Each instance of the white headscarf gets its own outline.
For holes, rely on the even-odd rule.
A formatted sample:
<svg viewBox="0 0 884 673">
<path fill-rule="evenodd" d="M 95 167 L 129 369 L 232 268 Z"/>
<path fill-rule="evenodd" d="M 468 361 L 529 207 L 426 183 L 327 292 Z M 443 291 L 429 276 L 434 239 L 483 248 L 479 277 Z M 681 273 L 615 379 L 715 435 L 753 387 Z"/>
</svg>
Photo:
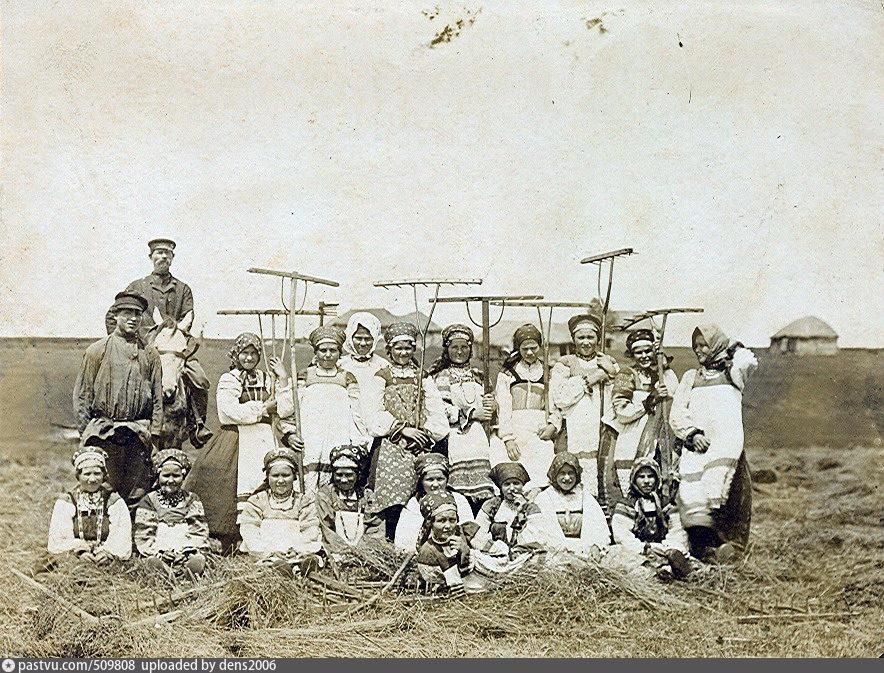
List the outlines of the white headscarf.
<svg viewBox="0 0 884 673">
<path fill-rule="evenodd" d="M 374 346 L 376 346 L 381 336 L 381 323 L 379 319 L 371 313 L 365 312 L 359 312 L 352 315 L 348 321 L 345 332 L 344 352 L 352 356 L 358 356 L 352 340 L 355 333 L 360 326 L 366 328 L 374 340 Z"/>
</svg>

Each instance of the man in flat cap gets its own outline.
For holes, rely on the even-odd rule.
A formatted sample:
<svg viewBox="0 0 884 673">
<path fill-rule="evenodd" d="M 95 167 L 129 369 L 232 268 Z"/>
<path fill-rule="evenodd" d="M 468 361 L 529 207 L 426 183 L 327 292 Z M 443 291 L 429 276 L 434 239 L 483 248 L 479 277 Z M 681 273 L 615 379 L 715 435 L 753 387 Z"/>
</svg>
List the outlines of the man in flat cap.
<svg viewBox="0 0 884 673">
<path fill-rule="evenodd" d="M 107 454 L 107 479 L 111 487 L 133 507 L 150 487 L 150 461 L 151 448 L 161 429 L 163 418 L 161 363 L 158 352 L 151 346 L 146 346 L 139 332 L 148 301 L 139 294 L 125 291 L 117 294 L 110 310 L 115 320 L 115 328 L 109 335 L 94 343 L 86 350 L 73 394 L 74 411 L 77 418 L 82 447 L 101 447 Z"/>
<path fill-rule="evenodd" d="M 170 274 L 170 269 L 176 245 L 174 241 L 166 238 L 157 238 L 148 242 L 149 256 L 155 270 L 147 276 L 131 282 L 125 291 L 139 294 L 147 300 L 147 308 L 144 313 L 142 327 L 146 330 L 155 325 L 155 314 L 178 323 L 194 308 L 191 287 Z M 192 355 L 186 361 L 183 373 L 188 392 L 192 425 L 190 435 L 191 443 L 198 448 L 204 445 L 213 434 L 206 428 L 206 419 L 208 402 L 209 380 L 199 362 Z M 109 334 L 114 328 L 114 320 L 110 310 L 106 317 L 106 327 Z"/>
</svg>

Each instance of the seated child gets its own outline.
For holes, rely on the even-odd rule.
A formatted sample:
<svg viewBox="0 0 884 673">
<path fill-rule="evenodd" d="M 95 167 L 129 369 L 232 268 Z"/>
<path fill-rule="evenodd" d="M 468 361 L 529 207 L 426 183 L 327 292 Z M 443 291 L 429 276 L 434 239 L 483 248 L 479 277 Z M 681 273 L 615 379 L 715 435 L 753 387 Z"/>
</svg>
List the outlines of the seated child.
<svg viewBox="0 0 884 673">
<path fill-rule="evenodd" d="M 471 539 L 477 528 L 471 506 L 465 496 L 452 490 L 449 485 L 450 468 L 448 458 L 439 453 L 429 452 L 415 457 L 414 464 L 417 480 L 417 493 L 409 499 L 401 513 L 396 528 L 394 542 L 398 548 L 408 551 L 415 551 L 419 542 L 419 536 L 424 520 L 419 503 L 422 498 L 430 492 L 449 493 L 457 505 L 459 524 L 467 539 Z"/>
<path fill-rule="evenodd" d="M 330 456 L 331 474 L 331 483 L 321 486 L 316 493 L 316 505 L 323 538 L 323 545 L 327 553 L 338 555 L 348 547 L 356 546 L 364 537 L 381 539 L 385 537 L 385 523 L 373 509 L 373 492 L 365 487 L 367 453 L 361 446 L 343 445 L 332 449 Z"/>
<path fill-rule="evenodd" d="M 424 517 L 424 522 L 418 542 L 417 568 L 429 592 L 446 593 L 452 596 L 462 595 L 464 591 L 463 577 L 472 569 L 471 552 L 470 547 L 459 526 L 457 505 L 451 494 L 444 491 L 430 492 L 422 498 L 420 506 Z"/>
<path fill-rule="evenodd" d="M 582 557 L 598 557 L 600 551 L 606 549 L 610 543 L 610 533 L 605 515 L 600 505 L 589 489 L 581 482 L 582 470 L 578 457 L 568 452 L 555 453 L 547 475 L 550 484 L 535 497 L 534 502 L 543 512 L 555 516 L 564 536 L 561 549 L 570 551 Z"/>
<path fill-rule="evenodd" d="M 133 535 L 137 552 L 147 559 L 147 564 L 152 568 L 170 575 L 183 570 L 194 575 L 202 575 L 206 565 L 206 554 L 209 549 L 209 530 L 202 503 L 196 494 L 187 491 L 182 488 L 183 481 L 191 466 L 190 460 L 184 452 L 178 449 L 166 449 L 154 455 L 153 464 L 156 475 L 156 488 L 142 498 L 136 507 Z"/>
<path fill-rule="evenodd" d="M 500 496 L 496 496 L 483 503 L 476 520 L 479 529 L 472 541 L 472 547 L 484 553 L 476 556 L 477 571 L 491 576 L 508 573 L 522 566 L 536 554 L 564 547 L 564 534 L 553 516 L 543 513 L 537 505 L 526 498 L 523 491 L 530 478 L 526 470 L 520 463 L 502 462 L 493 467 L 489 476 L 500 491 Z"/>
<path fill-rule="evenodd" d="M 49 530 L 48 551 L 51 555 L 73 553 L 81 560 L 103 565 L 115 560 L 125 560 L 130 558 L 132 549 L 132 528 L 129 510 L 124 500 L 105 485 L 107 455 L 101 448 L 89 447 L 75 451 L 72 460 L 78 485 L 57 499 L 52 513 Z M 52 567 L 55 563 L 50 560 L 45 569 Z"/>
<path fill-rule="evenodd" d="M 264 458 L 265 482 L 246 501 L 239 516 L 239 524 L 242 541 L 240 550 L 256 558 L 259 564 L 271 566 L 290 575 L 297 565 L 300 572 L 305 574 L 324 565 L 321 555 L 322 539 L 319 521 L 316 510 L 315 493 L 304 494 L 294 489 L 297 467 L 297 454 L 289 448 L 281 447 L 267 452 Z"/>
<path fill-rule="evenodd" d="M 616 505 L 611 523 L 615 543 L 627 552 L 644 555 L 646 564 L 653 568 L 661 579 L 681 578 L 690 574 L 692 567 L 686 556 L 688 541 L 680 522 L 678 512 L 673 505 L 666 507 L 662 505 L 659 491 L 661 484 L 660 470 L 656 462 L 650 456 L 636 459 L 631 472 L 629 497 Z"/>
</svg>

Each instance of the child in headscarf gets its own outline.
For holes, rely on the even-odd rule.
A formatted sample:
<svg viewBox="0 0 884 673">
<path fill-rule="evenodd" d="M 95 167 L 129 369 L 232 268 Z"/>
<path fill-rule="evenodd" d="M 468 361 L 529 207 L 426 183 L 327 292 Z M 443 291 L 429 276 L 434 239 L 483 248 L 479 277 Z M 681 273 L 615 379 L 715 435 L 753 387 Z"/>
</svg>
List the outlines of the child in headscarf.
<svg viewBox="0 0 884 673">
<path fill-rule="evenodd" d="M 314 493 L 319 487 L 329 483 L 331 467 L 329 463 L 330 453 L 335 446 L 351 444 L 368 444 L 367 431 L 363 422 L 359 388 L 356 377 L 338 364 L 345 337 L 341 329 L 334 326 L 321 326 L 310 333 L 310 342 L 314 350 L 313 363 L 307 367 L 299 384 L 301 423 L 301 436 L 304 442 L 304 465 L 307 490 Z"/>
<path fill-rule="evenodd" d="M 262 349 L 261 339 L 253 333 L 243 333 L 237 337 L 229 351 L 230 370 L 220 376 L 216 397 L 220 428 L 198 457 L 184 487 L 199 494 L 205 506 L 206 516 L 212 536 L 218 538 L 224 551 L 232 551 L 240 538 L 237 523 L 237 514 L 240 506 L 263 481 L 262 460 L 268 450 L 275 448 L 274 423 L 278 426 L 284 444 L 302 450 L 303 444 L 291 419 L 294 409 L 290 378 L 281 360 L 270 358 L 270 375 L 259 369 Z"/>
<path fill-rule="evenodd" d="M 564 534 L 553 516 L 543 513 L 537 505 L 526 498 L 523 491 L 530 477 L 522 465 L 515 462 L 506 462 L 493 466 L 490 476 L 501 493 L 483 503 L 477 518 L 478 531 L 472 541 L 472 546 L 485 554 L 477 554 L 477 569 L 484 574 L 493 576 L 510 572 L 522 566 L 536 554 L 564 547 Z"/>
<path fill-rule="evenodd" d="M 449 424 L 441 396 L 432 378 L 417 379 L 419 367 L 415 359 L 418 331 L 412 323 L 401 322 L 388 325 L 384 334 L 387 350 L 392 362 L 378 371 L 376 375 L 383 385 L 383 394 L 368 400 L 369 412 L 366 420 L 369 431 L 374 438 L 369 484 L 385 519 L 387 536 L 392 540 L 395 535 L 395 527 L 402 508 L 416 490 L 415 457 L 430 450 L 449 433 Z M 419 417 L 416 410 L 419 394 L 422 401 Z"/>
<path fill-rule="evenodd" d="M 418 543 L 417 568 L 429 591 L 447 593 L 451 596 L 463 595 L 464 591 L 464 577 L 472 568 L 471 551 L 469 545 L 460 528 L 458 516 L 458 508 L 450 492 L 433 492 L 425 495 L 420 502 L 420 509 L 424 519 L 424 523 Z"/>
<path fill-rule="evenodd" d="M 169 576 L 176 572 L 187 571 L 193 575 L 202 575 L 206 565 L 206 554 L 209 549 L 209 530 L 201 501 L 197 495 L 183 489 L 182 484 L 191 465 L 186 453 L 178 449 L 169 449 L 158 452 L 152 460 L 156 476 L 156 488 L 143 497 L 136 507 L 133 535 L 136 548 L 141 556 L 146 557 L 148 566 Z"/>
<path fill-rule="evenodd" d="M 239 518 L 240 532 L 243 540 L 240 550 L 256 558 L 259 564 L 270 566 L 289 574 L 297 566 L 302 575 L 323 566 L 324 560 L 321 553 L 322 539 L 319 520 L 316 511 L 315 494 L 301 492 L 293 487 L 297 476 L 297 454 L 288 448 L 281 447 L 267 452 L 263 461 L 265 480 L 261 487 L 245 502 Z"/>
<path fill-rule="evenodd" d="M 670 417 L 671 428 L 683 443 L 679 466 L 680 480 L 678 499 L 681 518 L 690 540 L 692 554 L 702 560 L 728 563 L 736 559 L 747 544 L 751 519 L 751 482 L 743 445 L 742 394 L 746 381 L 758 365 L 754 354 L 739 342 L 731 341 L 716 325 L 701 325 L 694 330 L 692 342 L 700 367 L 686 372 L 675 392 Z"/>
<path fill-rule="evenodd" d="M 471 539 L 477 528 L 472 509 L 466 497 L 452 489 L 449 484 L 449 476 L 450 472 L 448 459 L 444 455 L 437 453 L 426 453 L 415 457 L 414 466 L 418 481 L 416 494 L 407 502 L 401 513 L 397 524 L 394 541 L 397 546 L 406 551 L 414 551 L 419 543 L 420 531 L 424 521 L 424 517 L 420 509 L 420 501 L 427 493 L 449 493 L 453 498 L 457 507 L 459 524 L 466 535 L 467 539 Z"/>
<path fill-rule="evenodd" d="M 555 450 L 554 441 L 561 427 L 561 417 L 554 409 L 548 418 L 545 410 L 548 383 L 544 378 L 544 367 L 539 355 L 542 342 L 540 330 L 532 324 L 525 324 L 516 329 L 513 336 L 513 349 L 504 362 L 496 381 L 495 398 L 497 405 L 498 424 L 497 435 L 491 439 L 491 464 L 518 461 L 526 469 L 530 479 L 527 487 L 531 489 L 541 488 L 546 485 L 546 472 Z"/>
<path fill-rule="evenodd" d="M 555 455 L 548 471 L 549 485 L 535 497 L 534 502 L 543 512 L 555 517 L 564 536 L 562 549 L 570 551 L 582 557 L 597 557 L 610 543 L 610 533 L 605 515 L 597 500 L 582 482 L 582 467 L 576 456 L 567 452 L 562 452 Z"/>
<path fill-rule="evenodd" d="M 320 487 L 316 495 L 317 512 L 323 535 L 323 546 L 329 554 L 339 555 L 346 549 L 357 545 L 365 538 L 384 538 L 384 523 L 377 513 L 372 491 L 365 487 L 367 454 L 363 446 L 343 445 L 332 449 L 330 456 L 331 470 L 331 483 Z"/>
<path fill-rule="evenodd" d="M 76 451 L 72 458 L 77 484 L 72 490 L 58 498 L 53 509 L 49 530 L 48 552 L 53 555 L 71 553 L 81 560 L 103 565 L 115 560 L 125 560 L 131 557 L 132 543 L 132 527 L 129 509 L 123 499 L 105 485 L 107 455 L 101 448 L 87 447 Z M 49 561 L 45 569 L 52 567 L 54 563 Z"/>
<path fill-rule="evenodd" d="M 674 505 L 664 505 L 661 496 L 661 476 L 658 464 L 651 457 L 639 457 L 634 463 L 630 476 L 628 497 L 618 502 L 615 508 L 611 523 L 614 540 L 624 551 L 645 556 L 645 563 L 654 569 L 662 579 L 681 578 L 691 573 L 691 565 L 687 558 L 687 539 L 680 523 L 678 512 Z"/>
</svg>

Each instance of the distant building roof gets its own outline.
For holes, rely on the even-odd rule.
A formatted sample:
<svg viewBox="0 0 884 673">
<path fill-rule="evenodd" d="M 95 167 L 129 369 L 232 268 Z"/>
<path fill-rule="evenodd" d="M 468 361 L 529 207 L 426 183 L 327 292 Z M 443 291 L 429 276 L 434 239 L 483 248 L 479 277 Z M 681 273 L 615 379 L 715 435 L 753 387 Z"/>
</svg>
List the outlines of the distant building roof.
<svg viewBox="0 0 884 673">
<path fill-rule="evenodd" d="M 824 321 L 814 316 L 807 316 L 794 321 L 783 328 L 771 337 L 772 339 L 785 338 L 838 338 L 837 333 Z"/>
<path fill-rule="evenodd" d="M 382 327 L 386 327 L 390 324 L 396 322 L 408 322 L 415 323 L 415 311 L 398 317 L 386 309 L 382 308 L 362 308 L 350 310 L 338 316 L 331 324 L 344 327 L 352 315 L 356 313 L 365 312 L 371 313 L 380 320 Z M 442 329 L 435 323 L 431 322 L 430 325 L 429 333 L 438 333 Z M 419 325 L 424 326 L 427 322 L 428 316 L 421 312 L 419 315 Z"/>
</svg>

